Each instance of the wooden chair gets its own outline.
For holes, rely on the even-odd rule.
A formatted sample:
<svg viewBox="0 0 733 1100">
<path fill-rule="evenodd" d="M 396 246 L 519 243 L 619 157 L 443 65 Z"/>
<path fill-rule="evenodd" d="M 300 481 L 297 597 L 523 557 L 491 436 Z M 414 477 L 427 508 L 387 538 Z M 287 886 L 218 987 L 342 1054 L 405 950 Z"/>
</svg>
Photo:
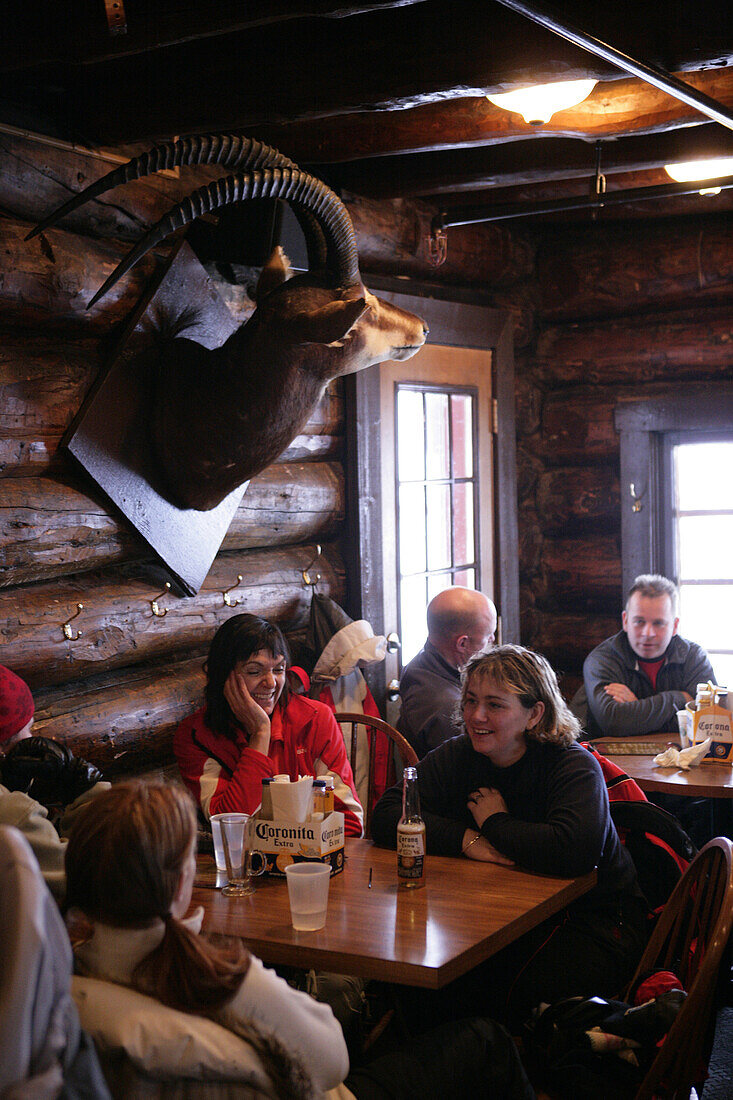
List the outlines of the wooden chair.
<svg viewBox="0 0 733 1100">
<path fill-rule="evenodd" d="M 375 744 L 377 731 L 387 735 L 395 746 L 405 767 L 417 765 L 418 757 L 414 750 L 404 737 L 393 727 L 382 719 L 355 712 L 336 712 L 335 717 L 339 724 L 351 727 L 350 740 L 345 737 L 351 766 L 356 777 L 357 771 L 357 757 L 359 745 L 357 734 L 357 727 L 361 726 L 365 728 L 367 735 L 368 767 L 368 780 L 367 795 L 363 805 L 365 816 L 364 835 L 370 837 L 371 814 L 374 798 L 374 776 Z"/>
<path fill-rule="evenodd" d="M 649 1100 L 653 1097 L 663 1097 L 669 1100 L 688 1100 L 692 1087 L 696 1086 L 699 1095 L 714 1037 L 716 1010 L 719 1004 L 720 979 L 727 979 L 728 943 L 733 917 L 733 846 L 727 838 L 718 837 L 712 840 L 701 850 L 678 883 L 665 906 L 641 960 L 631 987 L 643 976 L 656 969 L 670 969 L 683 983 L 687 997 L 654 1061 L 636 1094 L 636 1100 Z"/>
</svg>

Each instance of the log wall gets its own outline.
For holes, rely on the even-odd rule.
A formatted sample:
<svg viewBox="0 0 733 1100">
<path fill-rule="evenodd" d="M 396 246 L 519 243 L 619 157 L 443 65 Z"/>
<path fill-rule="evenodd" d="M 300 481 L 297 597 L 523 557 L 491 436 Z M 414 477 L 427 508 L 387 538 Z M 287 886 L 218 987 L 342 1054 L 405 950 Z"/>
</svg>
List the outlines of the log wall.
<svg viewBox="0 0 733 1100">
<path fill-rule="evenodd" d="M 150 255 L 130 271 L 100 303 L 88 311 L 87 302 L 140 233 L 193 187 L 190 169 L 131 183 L 74 212 L 63 224 L 28 242 L 25 235 L 36 221 L 112 166 L 108 162 L 36 139 L 0 136 L 0 613 L 1 661 L 26 678 L 36 696 L 36 732 L 59 738 L 113 777 L 164 768 L 171 763 L 171 734 L 182 717 L 199 705 L 203 683 L 202 661 L 217 626 L 236 611 L 256 611 L 278 622 L 298 649 L 307 624 L 311 595 L 301 576 L 322 544 L 319 589 L 349 607 L 344 541 L 348 518 L 344 466 L 344 404 L 340 385 L 332 383 L 302 433 L 273 465 L 252 480 L 200 592 L 193 599 L 162 595 L 163 616 L 154 616 L 150 602 L 161 595 L 166 577 L 136 533 L 59 444 L 142 294 L 156 263 Z M 425 261 L 423 243 L 432 212 L 423 205 L 366 203 L 355 199 L 351 204 L 365 271 L 441 278 Z M 478 289 L 483 272 L 496 294 L 514 284 L 525 286 L 533 264 L 532 247 L 504 230 L 484 227 L 465 236 L 442 275 L 444 283 Z M 205 326 L 207 303 L 221 312 L 221 302 L 238 321 L 246 320 L 253 307 L 244 286 L 219 283 L 198 269 L 171 294 L 200 306 Z M 516 323 L 532 332 L 532 318 L 518 293 Z M 72 638 L 65 637 L 63 626 L 82 604 L 84 609 L 71 621 Z M 196 183 L 204 182 L 217 171 L 196 169 Z M 223 593 L 234 586 L 235 610 L 225 604 Z M 490 278 L 480 260 L 490 255 Z"/>
<path fill-rule="evenodd" d="M 729 218 L 693 216 L 672 222 L 636 222 L 631 230 L 617 224 L 536 231 L 536 338 L 518 355 L 518 480 L 520 497 L 522 641 L 541 650 L 561 672 L 563 690 L 569 698 L 582 679 L 582 660 L 591 648 L 620 628 L 621 592 L 621 495 L 619 483 L 619 440 L 612 415 L 620 400 L 655 396 L 730 378 L 733 365 L 732 305 L 733 233 Z"/>
</svg>

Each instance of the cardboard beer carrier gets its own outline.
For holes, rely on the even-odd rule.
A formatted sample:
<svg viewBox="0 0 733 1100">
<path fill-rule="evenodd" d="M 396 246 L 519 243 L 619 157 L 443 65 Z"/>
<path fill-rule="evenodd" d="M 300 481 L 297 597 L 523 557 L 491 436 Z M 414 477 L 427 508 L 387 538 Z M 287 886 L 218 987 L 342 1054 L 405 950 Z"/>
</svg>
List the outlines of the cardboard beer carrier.
<svg viewBox="0 0 733 1100">
<path fill-rule="evenodd" d="M 692 716 L 692 744 L 699 744 L 710 738 L 712 742 L 707 753 L 701 761 L 701 765 L 714 764 L 733 765 L 733 715 L 728 706 L 721 705 L 720 698 L 724 697 L 729 704 L 728 689 L 724 687 L 719 687 L 710 683 L 698 686 L 696 704 L 688 703 L 687 707 Z"/>
<path fill-rule="evenodd" d="M 314 813 L 310 789 L 300 791 L 300 812 L 284 812 L 281 806 L 288 804 L 288 794 L 297 795 L 293 789 L 306 782 L 307 776 L 298 781 L 283 786 L 291 788 L 290 792 L 279 790 L 273 806 L 262 807 L 252 818 L 252 844 L 266 859 L 266 874 L 285 877 L 285 868 L 291 864 L 301 862 L 321 862 L 330 864 L 332 876 L 342 871 L 344 866 L 344 816 L 343 812 Z"/>
<path fill-rule="evenodd" d="M 330 863 L 332 876 L 343 870 L 344 862 L 344 815 L 340 812 L 333 812 L 321 820 L 300 822 L 283 818 L 267 820 L 255 816 L 253 823 L 253 846 L 263 853 L 267 861 L 267 874 L 285 877 L 285 867 L 293 863 L 309 861 Z"/>
</svg>

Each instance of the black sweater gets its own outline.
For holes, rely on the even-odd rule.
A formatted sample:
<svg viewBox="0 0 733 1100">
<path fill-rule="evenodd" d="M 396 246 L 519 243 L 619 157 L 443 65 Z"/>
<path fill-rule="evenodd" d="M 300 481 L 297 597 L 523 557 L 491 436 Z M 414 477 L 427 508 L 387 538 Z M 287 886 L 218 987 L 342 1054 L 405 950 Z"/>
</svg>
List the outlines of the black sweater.
<svg viewBox="0 0 733 1100">
<path fill-rule="evenodd" d="M 599 765 L 587 750 L 576 744 L 565 748 L 528 739 L 525 755 L 509 768 L 496 767 L 487 757 L 475 752 L 465 734 L 442 743 L 417 765 L 422 815 L 425 821 L 428 854 L 459 856 L 466 828 L 478 828 L 466 805 L 470 791 L 483 786 L 498 789 L 507 804 L 508 812 L 492 815 L 479 830 L 499 852 L 527 871 L 572 878 L 598 868 L 598 884 L 579 904 L 606 902 L 639 892 L 632 860 L 620 841 L 610 817 L 607 791 Z M 396 824 L 401 816 L 401 788 L 399 784 L 387 790 L 373 811 L 371 826 L 373 840 L 382 847 L 396 847 Z"/>
</svg>

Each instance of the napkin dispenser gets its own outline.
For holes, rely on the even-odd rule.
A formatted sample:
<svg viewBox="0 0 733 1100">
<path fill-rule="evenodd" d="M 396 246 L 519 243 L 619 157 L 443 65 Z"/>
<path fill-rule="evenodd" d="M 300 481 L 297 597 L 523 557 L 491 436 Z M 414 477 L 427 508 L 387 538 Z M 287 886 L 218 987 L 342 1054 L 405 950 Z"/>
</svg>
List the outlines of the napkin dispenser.
<svg viewBox="0 0 733 1100">
<path fill-rule="evenodd" d="M 305 777 L 293 782 L 279 776 L 268 786 L 272 817 L 263 817 L 262 808 L 253 817 L 253 846 L 263 853 L 267 863 L 266 874 L 285 877 L 285 868 L 293 863 L 309 861 L 330 863 L 332 876 L 344 869 L 344 815 L 340 812 L 333 812 L 326 815 L 313 813 L 312 777 Z"/>
<path fill-rule="evenodd" d="M 733 715 L 728 707 L 721 704 L 720 700 L 728 697 L 728 689 L 709 683 L 698 685 L 696 702 L 686 704 L 692 720 L 692 745 L 698 744 L 710 738 L 711 742 L 708 752 L 701 760 L 702 765 L 714 764 L 733 765 Z"/>
</svg>

